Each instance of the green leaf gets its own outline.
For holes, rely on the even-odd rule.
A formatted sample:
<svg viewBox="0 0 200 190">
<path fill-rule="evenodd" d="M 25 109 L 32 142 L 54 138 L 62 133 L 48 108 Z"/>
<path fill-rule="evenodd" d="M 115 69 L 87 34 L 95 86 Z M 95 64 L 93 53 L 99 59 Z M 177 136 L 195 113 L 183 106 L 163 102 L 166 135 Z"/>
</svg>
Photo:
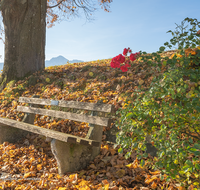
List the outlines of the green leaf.
<svg viewBox="0 0 200 190">
<path fill-rule="evenodd" d="M 165 179 L 163 175 L 161 173 L 160 175 L 160 180 L 163 181 Z"/>
<path fill-rule="evenodd" d="M 118 153 L 123 153 L 123 148 L 119 148 L 118 151 Z"/>
<path fill-rule="evenodd" d="M 137 155 L 137 157 L 139 160 L 143 157 L 141 155 Z"/>
<path fill-rule="evenodd" d="M 200 107 L 199 106 L 195 106 L 195 108 L 194 109 L 199 112 L 200 112 Z"/>
<path fill-rule="evenodd" d="M 142 168 L 145 164 L 145 162 L 142 158 L 141 163 Z"/>
<path fill-rule="evenodd" d="M 133 115 L 133 113 L 131 112 L 126 115 L 127 118 L 131 118 Z"/>
<path fill-rule="evenodd" d="M 183 109 L 179 112 L 182 114 L 186 114 L 187 112 L 187 110 L 185 109 Z"/>
<path fill-rule="evenodd" d="M 167 61 L 163 61 L 163 65 L 166 66 L 167 65 Z"/>
<path fill-rule="evenodd" d="M 173 32 L 170 30 L 165 33 L 168 33 Z"/>
<path fill-rule="evenodd" d="M 191 74 L 191 77 L 194 79 L 196 79 L 197 76 L 195 74 Z"/>
<path fill-rule="evenodd" d="M 196 169 L 199 170 L 200 170 L 200 165 L 196 163 L 195 166 Z"/>
<path fill-rule="evenodd" d="M 193 147 L 200 150 L 200 144 L 195 143 Z"/>
<path fill-rule="evenodd" d="M 187 173 L 188 172 L 190 167 L 187 165 L 183 167 L 184 174 L 185 173 Z"/>
<path fill-rule="evenodd" d="M 191 138 L 189 138 L 189 142 L 192 143 L 193 143 L 193 139 Z"/>
<path fill-rule="evenodd" d="M 167 46 L 170 44 L 167 42 L 165 42 L 164 45 Z"/>
<path fill-rule="evenodd" d="M 159 52 L 160 50 L 161 52 L 165 50 L 165 48 L 166 47 L 162 46 L 159 48 Z"/>
<path fill-rule="evenodd" d="M 188 160 L 184 163 L 190 166 L 192 166 L 193 165 L 191 161 L 189 160 Z"/>
<path fill-rule="evenodd" d="M 131 156 L 131 152 L 127 152 L 125 155 L 126 160 L 127 159 Z"/>
<path fill-rule="evenodd" d="M 200 156 L 200 151 L 195 151 L 194 154 L 196 156 Z"/>
</svg>

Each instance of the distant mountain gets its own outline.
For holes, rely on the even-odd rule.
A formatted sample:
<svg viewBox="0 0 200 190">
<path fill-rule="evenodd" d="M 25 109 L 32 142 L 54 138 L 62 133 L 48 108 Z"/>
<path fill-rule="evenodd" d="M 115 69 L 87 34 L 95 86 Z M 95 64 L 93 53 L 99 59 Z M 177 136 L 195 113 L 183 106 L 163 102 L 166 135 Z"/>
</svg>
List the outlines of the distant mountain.
<svg viewBox="0 0 200 190">
<path fill-rule="evenodd" d="M 45 67 L 54 66 L 63 65 L 69 63 L 84 62 L 81 60 L 71 60 L 71 61 L 60 55 L 61 56 L 55 57 L 51 58 L 53 59 L 47 60 L 45 62 Z"/>
</svg>

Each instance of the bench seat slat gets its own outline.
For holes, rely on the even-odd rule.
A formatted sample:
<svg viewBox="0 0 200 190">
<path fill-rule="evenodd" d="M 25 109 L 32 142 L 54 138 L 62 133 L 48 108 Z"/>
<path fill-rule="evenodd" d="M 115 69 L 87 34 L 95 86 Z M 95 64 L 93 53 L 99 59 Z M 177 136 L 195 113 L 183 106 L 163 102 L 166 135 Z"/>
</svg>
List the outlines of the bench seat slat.
<svg viewBox="0 0 200 190">
<path fill-rule="evenodd" d="M 58 111 L 44 109 L 40 108 L 28 107 L 22 106 L 18 106 L 17 109 L 17 111 L 20 111 L 28 113 L 32 113 L 41 115 L 45 115 L 58 118 L 68 119 L 80 122 L 84 122 L 93 124 L 97 125 L 106 126 L 110 125 L 110 123 L 111 123 L 109 118 L 102 118 L 97 116 L 93 116 L 81 114 L 72 113 L 68 112 Z"/>
<path fill-rule="evenodd" d="M 13 127 L 17 128 L 31 132 L 55 139 L 65 142 L 77 143 L 79 144 L 96 146 L 97 148 L 100 144 L 100 142 L 93 140 L 83 138 L 68 134 L 56 131 L 53 130 L 40 127 L 30 124 L 6 118 L 1 118 L 0 116 L 0 123 Z"/>
<path fill-rule="evenodd" d="M 112 113 L 114 109 L 114 106 L 111 104 L 104 104 L 96 103 L 98 104 L 92 103 L 82 102 L 70 101 L 58 100 L 58 106 L 61 107 L 65 107 L 79 109 L 94 111 L 96 111 Z M 19 102 L 24 103 L 36 104 L 41 105 L 52 105 L 51 102 L 53 100 L 48 99 L 30 98 L 24 97 L 20 97 L 19 100 Z"/>
</svg>

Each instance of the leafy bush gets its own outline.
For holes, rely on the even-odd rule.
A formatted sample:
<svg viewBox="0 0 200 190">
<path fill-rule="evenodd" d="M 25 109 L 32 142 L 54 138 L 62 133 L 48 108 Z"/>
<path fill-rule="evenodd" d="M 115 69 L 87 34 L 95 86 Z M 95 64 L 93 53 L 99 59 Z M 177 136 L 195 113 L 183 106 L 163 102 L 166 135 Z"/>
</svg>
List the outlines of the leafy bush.
<svg viewBox="0 0 200 190">
<path fill-rule="evenodd" d="M 158 52 L 147 56 L 146 52 L 142 52 L 141 61 L 149 63 L 150 68 L 154 67 L 158 70 L 165 69 L 164 73 L 155 77 L 148 91 L 144 92 L 140 89 L 135 93 L 135 99 L 131 98 L 126 102 L 126 106 L 119 111 L 121 116 L 117 124 L 120 130 L 117 136 L 117 142 L 121 147 L 119 151 L 128 148 L 137 150 L 139 159 L 141 159 L 141 164 L 144 164 L 148 157 L 147 153 L 141 154 L 141 152 L 145 152 L 146 148 L 145 137 L 151 137 L 151 141 L 158 150 L 157 155 L 154 159 L 155 164 L 154 167 L 160 170 L 171 178 L 179 181 L 185 186 L 192 184 L 197 187 L 200 187 L 200 101 L 200 65 L 200 48 L 193 48 L 200 45 L 197 32 L 197 27 L 200 27 L 199 22 L 195 19 L 186 18 L 184 21 L 189 22 L 193 27 L 188 32 L 180 33 L 180 36 L 176 35 L 176 39 L 174 38 L 165 44 L 166 47 L 170 48 L 178 43 L 180 51 L 176 54 L 170 57 L 161 57 L 160 53 L 166 49 L 163 45 Z M 131 155 L 131 151 L 126 154 L 127 158 Z"/>
</svg>

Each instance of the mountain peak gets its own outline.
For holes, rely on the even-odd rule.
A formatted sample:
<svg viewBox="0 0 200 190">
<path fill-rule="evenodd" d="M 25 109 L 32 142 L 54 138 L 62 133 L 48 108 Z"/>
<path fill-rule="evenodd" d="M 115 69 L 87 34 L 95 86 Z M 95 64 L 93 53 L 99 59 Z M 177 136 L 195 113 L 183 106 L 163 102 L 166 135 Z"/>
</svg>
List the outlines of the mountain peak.
<svg viewBox="0 0 200 190">
<path fill-rule="evenodd" d="M 67 64 L 68 62 L 71 63 L 80 62 L 84 62 L 81 60 L 74 60 L 70 61 L 61 55 L 59 55 L 59 56 L 51 58 L 50 60 L 46 60 L 45 63 L 45 67 L 54 66 Z"/>
</svg>

